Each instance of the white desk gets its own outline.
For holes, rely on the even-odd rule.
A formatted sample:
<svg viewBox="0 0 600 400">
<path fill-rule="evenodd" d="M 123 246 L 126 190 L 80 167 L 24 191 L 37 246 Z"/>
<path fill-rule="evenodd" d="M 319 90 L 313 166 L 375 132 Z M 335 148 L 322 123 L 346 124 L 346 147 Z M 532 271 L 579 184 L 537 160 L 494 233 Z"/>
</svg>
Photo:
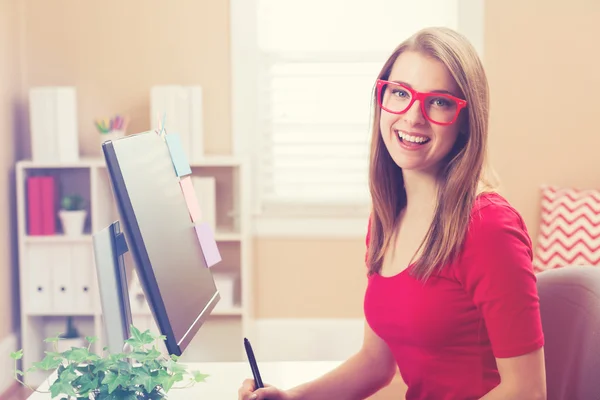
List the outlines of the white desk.
<svg viewBox="0 0 600 400">
<path fill-rule="evenodd" d="M 214 363 L 208 363 L 181 363 L 186 365 L 192 370 L 197 370 L 210 376 L 205 383 L 197 383 L 193 387 L 184 389 L 173 389 L 168 392 L 168 399 L 173 400 L 237 400 L 238 390 L 244 379 L 253 377 L 248 362 Z M 263 382 L 274 385 L 283 389 L 289 388 L 316 378 L 338 366 L 340 362 L 323 361 L 307 362 L 258 362 Z M 50 400 L 50 395 L 34 392 L 28 400 Z M 48 387 L 46 382 L 38 390 L 47 391 Z"/>
</svg>

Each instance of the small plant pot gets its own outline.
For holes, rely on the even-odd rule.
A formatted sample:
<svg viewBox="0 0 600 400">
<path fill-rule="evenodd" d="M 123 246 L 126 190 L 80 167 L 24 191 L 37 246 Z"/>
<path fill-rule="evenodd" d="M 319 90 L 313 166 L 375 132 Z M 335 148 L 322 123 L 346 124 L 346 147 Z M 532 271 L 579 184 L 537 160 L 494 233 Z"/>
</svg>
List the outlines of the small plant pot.
<svg viewBox="0 0 600 400">
<path fill-rule="evenodd" d="M 59 210 L 59 216 L 64 234 L 68 236 L 73 236 L 82 235 L 84 230 L 85 221 L 87 216 L 87 211 L 85 210 L 70 211 L 64 210 Z"/>
</svg>

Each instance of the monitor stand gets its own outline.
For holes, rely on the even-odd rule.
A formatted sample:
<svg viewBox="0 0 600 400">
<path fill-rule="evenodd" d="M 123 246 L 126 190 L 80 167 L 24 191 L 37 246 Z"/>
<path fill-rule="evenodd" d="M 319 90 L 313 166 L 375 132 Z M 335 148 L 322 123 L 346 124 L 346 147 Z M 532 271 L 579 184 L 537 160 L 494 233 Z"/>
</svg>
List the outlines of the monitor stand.
<svg viewBox="0 0 600 400">
<path fill-rule="evenodd" d="M 128 250 L 127 242 L 123 233 L 120 229 L 119 221 L 116 221 L 93 235 L 93 247 L 104 326 L 108 351 L 113 355 L 121 352 L 130 353 L 132 349 L 126 342 L 131 336 L 130 327 L 132 323 L 132 318 L 127 281 L 127 276 L 123 256 Z"/>
</svg>

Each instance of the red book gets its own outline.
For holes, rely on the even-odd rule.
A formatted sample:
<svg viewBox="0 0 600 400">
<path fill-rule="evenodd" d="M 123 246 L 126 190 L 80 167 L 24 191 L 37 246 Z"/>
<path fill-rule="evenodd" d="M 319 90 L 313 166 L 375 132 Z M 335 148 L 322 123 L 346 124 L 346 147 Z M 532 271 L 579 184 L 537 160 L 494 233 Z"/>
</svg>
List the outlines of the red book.
<svg viewBox="0 0 600 400">
<path fill-rule="evenodd" d="M 56 232 L 56 204 L 55 181 L 54 177 L 50 176 L 44 176 L 42 179 L 42 193 L 41 197 L 42 219 L 42 235 L 54 235 Z"/>
<path fill-rule="evenodd" d="M 27 219 L 28 235 L 43 235 L 42 209 L 42 182 L 41 177 L 27 177 Z"/>
</svg>

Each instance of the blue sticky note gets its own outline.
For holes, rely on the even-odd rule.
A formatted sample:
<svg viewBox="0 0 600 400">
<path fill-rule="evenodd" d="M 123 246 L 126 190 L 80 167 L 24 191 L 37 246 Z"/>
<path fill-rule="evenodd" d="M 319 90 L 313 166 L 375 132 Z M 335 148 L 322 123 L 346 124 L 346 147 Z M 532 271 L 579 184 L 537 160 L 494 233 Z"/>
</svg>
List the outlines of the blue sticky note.
<svg viewBox="0 0 600 400">
<path fill-rule="evenodd" d="M 192 174 L 192 172 L 180 138 L 177 134 L 170 133 L 165 135 L 166 142 L 168 147 L 176 174 L 180 177 Z"/>
<path fill-rule="evenodd" d="M 214 236 L 210 227 L 207 223 L 200 223 L 202 224 L 195 225 L 195 229 L 197 237 L 200 243 L 201 248 L 207 267 L 209 268 L 223 260 L 218 249 Z"/>
</svg>

